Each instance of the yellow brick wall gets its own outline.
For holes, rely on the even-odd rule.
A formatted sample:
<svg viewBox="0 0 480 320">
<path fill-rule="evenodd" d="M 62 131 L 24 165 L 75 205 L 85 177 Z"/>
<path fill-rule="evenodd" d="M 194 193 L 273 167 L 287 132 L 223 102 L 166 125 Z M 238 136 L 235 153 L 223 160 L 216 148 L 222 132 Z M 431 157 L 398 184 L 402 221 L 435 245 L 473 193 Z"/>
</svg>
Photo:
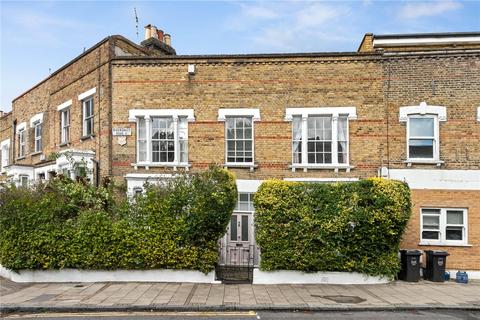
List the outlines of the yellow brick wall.
<svg viewBox="0 0 480 320">
<path fill-rule="evenodd" d="M 401 247 L 407 249 L 434 250 L 445 250 L 451 255 L 447 257 L 447 269 L 457 269 L 480 270 L 480 191 L 439 190 L 422 190 L 414 189 L 412 192 L 412 201 L 413 207 L 412 216 L 402 242 Z M 471 246 L 462 247 L 446 246 L 420 246 L 420 209 L 423 207 L 454 208 L 464 208 L 468 209 L 468 242 Z"/>
</svg>

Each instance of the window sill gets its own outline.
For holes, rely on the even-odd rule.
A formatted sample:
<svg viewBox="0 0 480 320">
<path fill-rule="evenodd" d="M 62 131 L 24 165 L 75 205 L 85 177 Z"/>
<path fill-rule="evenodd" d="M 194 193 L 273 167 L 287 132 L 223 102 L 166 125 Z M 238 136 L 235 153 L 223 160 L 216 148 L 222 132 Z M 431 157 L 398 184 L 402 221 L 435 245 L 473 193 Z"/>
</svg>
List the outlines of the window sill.
<svg viewBox="0 0 480 320">
<path fill-rule="evenodd" d="M 61 147 L 66 147 L 70 146 L 70 142 L 64 142 L 66 143 L 62 143 L 58 146 Z"/>
<path fill-rule="evenodd" d="M 425 242 L 421 242 L 417 245 L 422 246 L 433 246 L 450 247 L 470 247 L 474 246 L 470 244 L 464 244 L 458 243 L 460 244 L 450 243 L 441 243 Z"/>
<path fill-rule="evenodd" d="M 441 166 L 445 162 L 441 160 L 427 159 L 409 159 L 404 161 L 405 164 L 410 167 L 413 164 L 434 164 L 437 166 Z"/>
<path fill-rule="evenodd" d="M 27 158 L 24 156 L 22 156 L 15 159 L 18 161 L 19 160 L 23 160 Z"/>
<path fill-rule="evenodd" d="M 150 162 L 148 163 L 133 163 L 131 164 L 134 168 L 136 170 L 140 167 L 144 167 L 147 171 L 151 167 L 172 167 L 175 172 L 178 168 L 185 168 L 188 172 L 189 167 L 191 167 L 191 164 L 181 163 L 154 163 Z"/>
<path fill-rule="evenodd" d="M 224 166 L 222 167 L 227 168 L 248 168 L 251 172 L 255 171 L 253 170 L 259 166 L 254 163 L 226 163 L 222 165 Z"/>
<path fill-rule="evenodd" d="M 90 135 L 83 136 L 79 139 L 82 141 L 90 139 L 94 139 L 95 137 L 95 135 L 94 134 L 90 134 Z"/>
<path fill-rule="evenodd" d="M 292 169 L 292 172 L 295 172 L 297 168 L 298 169 L 303 169 L 304 172 L 306 172 L 310 169 L 311 170 L 335 170 L 333 171 L 337 172 L 340 170 L 344 170 L 347 172 L 351 172 L 349 171 L 355 167 L 347 164 L 338 165 L 326 164 L 317 165 L 313 164 L 295 164 L 288 167 Z"/>
<path fill-rule="evenodd" d="M 28 154 L 33 157 L 34 156 L 42 154 L 42 151 L 38 151 L 36 152 Z"/>
</svg>

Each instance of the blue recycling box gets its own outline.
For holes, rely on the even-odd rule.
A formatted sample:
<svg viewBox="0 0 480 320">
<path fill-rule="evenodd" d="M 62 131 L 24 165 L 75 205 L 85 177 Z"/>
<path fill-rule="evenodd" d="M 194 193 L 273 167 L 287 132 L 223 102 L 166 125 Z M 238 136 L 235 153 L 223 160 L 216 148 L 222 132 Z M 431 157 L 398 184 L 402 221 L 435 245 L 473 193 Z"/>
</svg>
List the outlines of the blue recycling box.
<svg viewBox="0 0 480 320">
<path fill-rule="evenodd" d="M 468 283 L 468 276 L 467 272 L 458 271 L 456 274 L 456 282 L 459 283 Z"/>
</svg>

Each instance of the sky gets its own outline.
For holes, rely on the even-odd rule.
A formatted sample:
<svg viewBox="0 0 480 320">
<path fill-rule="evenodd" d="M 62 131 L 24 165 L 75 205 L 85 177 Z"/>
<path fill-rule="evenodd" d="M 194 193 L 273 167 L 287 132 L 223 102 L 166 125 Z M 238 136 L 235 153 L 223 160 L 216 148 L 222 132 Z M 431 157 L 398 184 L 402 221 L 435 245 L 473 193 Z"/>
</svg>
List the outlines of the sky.
<svg viewBox="0 0 480 320">
<path fill-rule="evenodd" d="M 108 35 L 120 34 L 137 43 L 142 42 L 144 35 L 144 26 L 150 23 L 172 35 L 172 45 L 179 54 L 209 54 L 356 51 L 364 34 L 368 32 L 379 34 L 480 31 L 480 0 L 469 1 L 453 0 L 429 1 L 380 1 L 368 0 L 346 1 L 303 1 L 299 0 L 269 1 L 23 1 L 0 1 L 0 110 L 10 111 L 12 100 L 59 68 Z M 138 37 L 136 20 L 134 9 L 138 18 Z"/>
</svg>

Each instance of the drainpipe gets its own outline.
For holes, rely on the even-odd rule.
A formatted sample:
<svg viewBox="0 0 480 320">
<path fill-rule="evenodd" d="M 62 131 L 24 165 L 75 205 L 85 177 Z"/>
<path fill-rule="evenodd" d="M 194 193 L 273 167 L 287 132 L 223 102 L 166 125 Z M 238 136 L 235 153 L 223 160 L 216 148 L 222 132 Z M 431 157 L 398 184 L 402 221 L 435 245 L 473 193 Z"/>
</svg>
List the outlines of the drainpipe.
<svg viewBox="0 0 480 320">
<path fill-rule="evenodd" d="M 99 161 L 98 161 L 95 159 L 91 159 L 91 160 L 94 164 L 95 177 L 94 180 L 94 184 L 97 188 L 99 185 L 100 176 L 99 167 Z"/>
<path fill-rule="evenodd" d="M 16 163 L 15 153 L 16 141 L 16 132 L 17 120 L 15 119 L 12 124 L 13 129 L 12 144 L 11 148 L 12 163 Z"/>
</svg>

